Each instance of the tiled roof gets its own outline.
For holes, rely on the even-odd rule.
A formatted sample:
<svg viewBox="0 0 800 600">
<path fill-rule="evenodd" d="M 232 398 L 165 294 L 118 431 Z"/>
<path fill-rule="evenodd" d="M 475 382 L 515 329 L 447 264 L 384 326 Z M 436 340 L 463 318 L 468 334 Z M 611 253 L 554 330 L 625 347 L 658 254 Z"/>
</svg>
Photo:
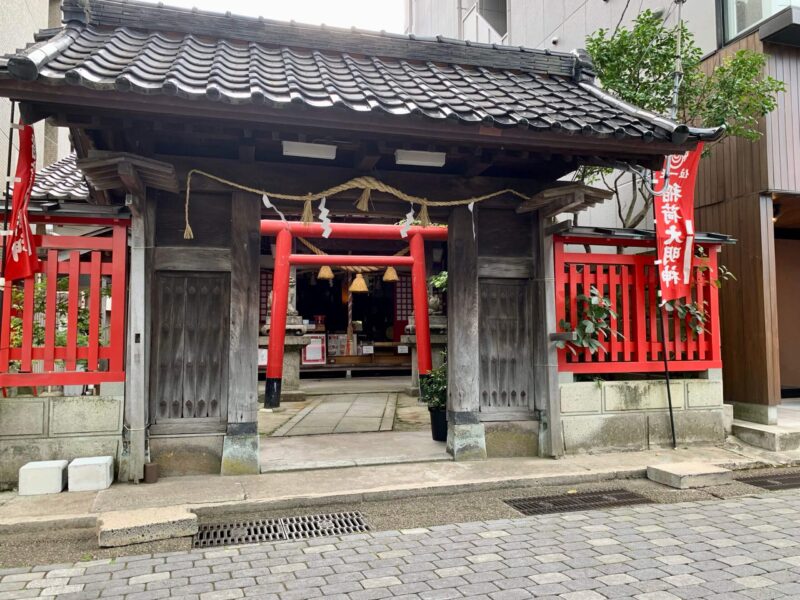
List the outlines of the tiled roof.
<svg viewBox="0 0 800 600">
<path fill-rule="evenodd" d="M 236 104 L 305 105 L 316 108 L 344 107 L 358 113 L 381 112 L 397 115 L 420 114 L 435 120 L 452 119 L 466 123 L 480 123 L 542 131 L 619 139 L 685 141 L 714 135 L 716 130 L 695 130 L 639 110 L 605 94 L 595 85 L 590 63 L 573 54 L 468 43 L 452 40 L 316 27 L 172 8 L 132 1 L 108 0 L 64 0 L 65 25 L 61 30 L 42 32 L 40 41 L 0 63 L 0 76 L 148 95 L 161 94 L 186 99 Z"/>
<path fill-rule="evenodd" d="M 64 158 L 55 162 L 36 173 L 34 184 L 31 194 L 32 200 L 61 200 L 86 201 L 89 197 L 89 191 L 82 173 L 76 165 L 76 154 L 73 152 Z"/>
</svg>

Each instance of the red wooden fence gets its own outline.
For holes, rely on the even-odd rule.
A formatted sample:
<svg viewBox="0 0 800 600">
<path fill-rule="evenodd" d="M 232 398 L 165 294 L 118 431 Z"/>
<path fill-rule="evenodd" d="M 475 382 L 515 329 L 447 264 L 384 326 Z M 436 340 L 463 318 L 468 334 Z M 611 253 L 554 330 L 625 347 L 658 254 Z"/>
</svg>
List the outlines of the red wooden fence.
<svg viewBox="0 0 800 600">
<path fill-rule="evenodd" d="M 654 253 L 634 254 L 565 252 L 565 244 L 578 244 L 628 246 L 654 246 L 655 242 L 588 238 L 576 239 L 557 236 L 554 243 L 555 265 L 556 331 L 562 331 L 558 324 L 563 320 L 575 327 L 580 312 L 578 295 L 589 295 L 592 285 L 609 301 L 618 318 L 610 320 L 610 328 L 621 335 L 599 336 L 604 347 L 593 354 L 587 349 L 579 348 L 575 354 L 568 348 L 559 350 L 559 371 L 587 374 L 663 371 L 663 344 L 661 340 L 661 318 L 667 318 L 667 347 L 670 369 L 674 371 L 700 371 L 721 367 L 718 289 L 710 282 L 717 278 L 717 245 L 704 246 L 706 256 L 694 258 L 692 299 L 708 313 L 704 331 L 696 334 L 689 330 L 685 319 L 680 319 L 676 313 L 659 309 L 657 298 L 657 271 Z"/>
<path fill-rule="evenodd" d="M 3 295 L 2 324 L 0 331 L 0 387 L 19 386 L 81 385 L 124 380 L 127 234 L 126 224 L 113 224 L 111 237 L 34 235 L 38 248 L 45 251 L 41 272 L 33 278 L 8 283 Z M 101 333 L 103 281 L 110 284 L 111 308 L 107 331 Z M 59 314 L 59 294 L 66 294 L 66 314 Z M 39 311 L 35 290 L 39 281 Z M 41 369 L 37 368 L 34 373 L 34 361 L 41 361 Z M 43 327 L 43 334 L 35 335 L 36 327 Z M 89 317 L 79 322 L 80 312 Z M 63 343 L 56 344 L 59 332 Z M 42 294 L 45 308 L 41 310 Z"/>
</svg>

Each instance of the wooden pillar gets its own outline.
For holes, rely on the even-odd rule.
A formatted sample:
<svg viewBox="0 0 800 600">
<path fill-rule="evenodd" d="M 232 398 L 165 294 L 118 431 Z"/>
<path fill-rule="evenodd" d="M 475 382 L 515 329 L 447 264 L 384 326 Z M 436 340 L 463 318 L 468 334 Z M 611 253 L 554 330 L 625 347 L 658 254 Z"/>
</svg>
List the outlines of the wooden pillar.
<svg viewBox="0 0 800 600">
<path fill-rule="evenodd" d="M 129 295 L 127 317 L 127 343 L 124 421 L 128 431 L 128 461 L 124 466 L 126 470 L 124 477 L 129 481 L 137 482 L 143 478 L 143 466 L 145 462 L 145 450 L 149 384 L 150 294 L 148 260 L 148 248 L 152 247 L 154 236 L 153 220 L 154 205 L 141 196 L 129 194 L 125 200 L 131 209 Z"/>
<path fill-rule="evenodd" d="M 259 449 L 257 425 L 258 400 L 257 375 L 259 296 L 260 212 L 260 197 L 246 192 L 234 192 L 232 196 L 230 327 L 228 393 L 228 423 L 223 448 L 221 474 L 228 475 L 259 473 Z"/>
<path fill-rule="evenodd" d="M 409 245 L 410 249 L 410 254 L 414 261 L 412 267 L 412 293 L 414 310 L 416 334 L 416 349 L 419 377 L 425 377 L 430 374 L 432 366 L 429 319 L 428 310 L 427 283 L 425 256 L 425 244 L 422 235 L 416 234 L 411 236 Z"/>
<path fill-rule="evenodd" d="M 479 329 L 478 325 L 479 305 L 477 240 L 473 234 L 472 215 L 466 206 L 458 206 L 451 211 L 448 223 L 448 392 L 447 405 L 448 433 L 447 448 L 456 460 L 486 459 L 485 428 L 479 418 Z"/>
<path fill-rule="evenodd" d="M 289 259 L 292 243 L 292 236 L 288 229 L 283 229 L 277 233 L 275 246 L 276 250 L 275 263 L 273 274 L 273 284 L 266 380 L 265 399 L 265 408 L 279 407 L 280 402 L 284 351 L 290 279 L 290 266 Z"/>
<path fill-rule="evenodd" d="M 558 457 L 564 454 L 563 434 L 561 426 L 560 409 L 560 397 L 557 347 L 549 340 L 549 334 L 556 331 L 554 252 L 553 236 L 547 233 L 551 218 L 542 218 L 538 212 L 533 221 L 534 311 L 533 351 L 534 363 L 534 383 L 535 405 L 541 415 L 539 448 L 540 455 L 545 456 Z"/>
</svg>

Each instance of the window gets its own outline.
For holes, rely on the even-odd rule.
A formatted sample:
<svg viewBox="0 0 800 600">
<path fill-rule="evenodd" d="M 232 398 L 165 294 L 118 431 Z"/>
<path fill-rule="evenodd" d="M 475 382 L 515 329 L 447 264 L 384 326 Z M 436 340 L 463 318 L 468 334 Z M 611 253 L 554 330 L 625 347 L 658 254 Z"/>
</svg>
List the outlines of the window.
<svg viewBox="0 0 800 600">
<path fill-rule="evenodd" d="M 477 0 L 467 11 L 462 21 L 463 39 L 471 41 L 485 43 L 505 43 L 507 31 L 507 0 Z"/>
<path fill-rule="evenodd" d="M 729 41 L 751 27 L 790 6 L 800 6 L 800 0 L 723 0 L 725 39 Z"/>
</svg>

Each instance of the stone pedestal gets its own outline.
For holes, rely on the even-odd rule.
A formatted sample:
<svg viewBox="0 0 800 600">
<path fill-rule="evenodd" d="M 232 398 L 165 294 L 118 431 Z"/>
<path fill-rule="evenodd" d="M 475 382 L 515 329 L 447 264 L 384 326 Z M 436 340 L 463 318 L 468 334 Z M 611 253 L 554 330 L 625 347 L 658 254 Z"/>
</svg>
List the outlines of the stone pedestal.
<svg viewBox="0 0 800 600">
<path fill-rule="evenodd" d="M 447 350 L 447 315 L 429 314 L 429 324 L 431 348 L 432 368 L 438 368 L 444 361 L 443 353 Z M 407 392 L 411 396 L 419 396 L 419 375 L 416 342 L 416 333 L 414 316 L 412 314 L 405 329 L 407 333 L 401 337 L 401 343 L 409 346 L 411 352 L 412 380 Z"/>
<path fill-rule="evenodd" d="M 412 396 L 419 396 L 419 374 L 416 343 L 416 335 L 407 334 L 400 337 L 401 344 L 409 346 L 411 354 L 411 361 L 412 375 L 411 384 L 406 393 Z M 444 353 L 447 349 L 447 337 L 446 332 L 443 334 L 431 335 L 432 368 L 439 368 L 444 361 Z"/>
<path fill-rule="evenodd" d="M 301 401 L 305 399 L 305 395 L 300 389 L 300 374 L 301 354 L 304 347 L 309 344 L 310 340 L 304 336 L 288 335 L 288 330 L 284 343 L 283 372 L 281 386 L 281 401 Z M 268 347 L 269 342 L 268 338 L 264 337 L 259 339 L 259 347 Z M 290 326 L 287 322 L 287 330 Z"/>
</svg>

